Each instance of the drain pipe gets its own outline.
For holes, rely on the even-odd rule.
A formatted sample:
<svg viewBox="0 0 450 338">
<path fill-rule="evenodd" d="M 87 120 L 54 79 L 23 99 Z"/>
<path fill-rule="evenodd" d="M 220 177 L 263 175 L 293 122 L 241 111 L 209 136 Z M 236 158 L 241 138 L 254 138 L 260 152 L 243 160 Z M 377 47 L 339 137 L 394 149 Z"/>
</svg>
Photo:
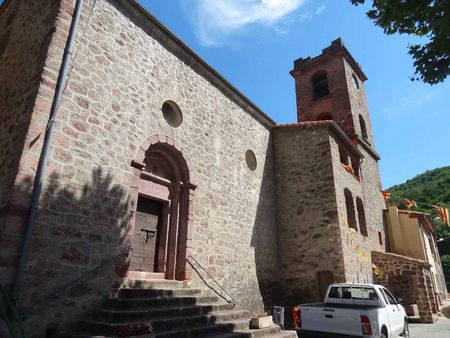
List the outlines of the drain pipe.
<svg viewBox="0 0 450 338">
<path fill-rule="evenodd" d="M 38 207 L 48 160 L 49 152 L 52 142 L 54 127 L 58 109 L 63 92 L 66 86 L 67 76 L 72 55 L 73 46 L 81 11 L 83 4 L 83 0 L 75 0 L 75 4 L 73 16 L 65 47 L 61 65 L 58 76 L 54 95 L 42 148 L 34 182 L 31 199 L 31 204 L 21 248 L 20 259 L 16 273 L 11 297 L 14 303 L 18 302 L 24 278 L 25 269 L 28 259 L 30 248 L 33 228 L 37 215 Z"/>
</svg>

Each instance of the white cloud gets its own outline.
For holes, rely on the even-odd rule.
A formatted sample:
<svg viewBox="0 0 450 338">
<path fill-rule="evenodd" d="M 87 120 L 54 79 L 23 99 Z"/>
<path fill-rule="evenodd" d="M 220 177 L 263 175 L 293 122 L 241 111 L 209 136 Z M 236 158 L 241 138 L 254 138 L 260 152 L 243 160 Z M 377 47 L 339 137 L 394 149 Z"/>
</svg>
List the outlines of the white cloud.
<svg viewBox="0 0 450 338">
<path fill-rule="evenodd" d="M 203 45 L 216 45 L 220 43 L 222 37 L 232 34 L 249 25 L 254 24 L 259 24 L 268 26 L 272 26 L 280 22 L 290 14 L 297 10 L 306 0 L 191 0 L 191 6 L 188 10 L 192 11 L 197 35 Z M 287 30 L 279 27 L 275 28 L 275 32 L 279 34 L 286 34 Z"/>
<path fill-rule="evenodd" d="M 312 20 L 313 16 L 314 15 L 309 12 L 307 12 L 300 14 L 299 17 L 300 22 L 307 22 Z"/>
<path fill-rule="evenodd" d="M 275 26 L 274 29 L 275 33 L 279 35 L 285 35 L 289 33 L 289 28 L 285 27 L 281 27 Z"/>
<path fill-rule="evenodd" d="M 315 12 L 316 15 L 322 15 L 324 12 L 326 8 L 326 5 L 322 5 L 318 7 Z"/>
</svg>

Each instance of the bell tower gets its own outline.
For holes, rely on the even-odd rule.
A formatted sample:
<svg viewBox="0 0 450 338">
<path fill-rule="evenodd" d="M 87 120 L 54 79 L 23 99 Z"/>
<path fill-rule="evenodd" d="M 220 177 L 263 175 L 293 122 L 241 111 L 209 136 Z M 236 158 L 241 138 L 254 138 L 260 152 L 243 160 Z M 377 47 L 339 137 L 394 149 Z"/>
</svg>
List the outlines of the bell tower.
<svg viewBox="0 0 450 338">
<path fill-rule="evenodd" d="M 373 149 L 373 137 L 365 94 L 364 83 L 367 78 L 359 65 L 345 47 L 341 38 L 332 41 L 331 45 L 322 50 L 321 54 L 315 57 L 300 58 L 294 61 L 294 68 L 291 73 L 295 80 L 297 108 L 297 117 L 299 122 L 323 120 L 333 120 L 355 143 L 360 140 Z"/>
</svg>

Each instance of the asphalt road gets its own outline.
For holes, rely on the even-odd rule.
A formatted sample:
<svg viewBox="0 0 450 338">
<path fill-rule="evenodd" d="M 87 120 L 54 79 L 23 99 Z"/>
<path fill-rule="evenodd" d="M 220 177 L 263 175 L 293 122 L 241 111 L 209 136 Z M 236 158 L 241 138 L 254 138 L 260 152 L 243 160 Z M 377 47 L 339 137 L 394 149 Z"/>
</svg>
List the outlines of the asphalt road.
<svg viewBox="0 0 450 338">
<path fill-rule="evenodd" d="M 425 324 L 413 323 L 409 324 L 410 332 L 410 338 L 450 338 L 450 319 L 443 316 L 439 316 L 439 319 L 435 323 L 431 324 Z M 317 336 L 313 336 L 316 338 L 323 338 L 322 334 Z M 300 334 L 299 337 L 303 337 Z"/>
<path fill-rule="evenodd" d="M 440 316 L 436 322 L 432 324 L 418 324 L 412 323 L 409 325 L 410 329 L 410 338 L 450 338 L 450 319 L 443 317 L 445 316 Z"/>
</svg>

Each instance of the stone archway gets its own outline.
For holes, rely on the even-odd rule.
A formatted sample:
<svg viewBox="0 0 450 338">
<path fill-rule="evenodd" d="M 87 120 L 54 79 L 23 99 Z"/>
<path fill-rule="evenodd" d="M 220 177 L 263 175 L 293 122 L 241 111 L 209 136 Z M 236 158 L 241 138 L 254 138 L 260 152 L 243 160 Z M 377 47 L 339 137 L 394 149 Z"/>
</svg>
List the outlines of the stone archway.
<svg viewBox="0 0 450 338">
<path fill-rule="evenodd" d="M 183 280 L 190 279 L 191 272 L 186 260 L 190 252 L 192 228 L 192 203 L 193 193 L 196 187 L 192 182 L 192 174 L 187 161 L 173 139 L 164 135 L 156 134 L 145 140 L 139 148 L 137 156 L 132 162 L 135 178 L 132 193 L 136 203 L 136 209 L 130 220 L 132 238 L 131 245 L 133 249 L 130 261 L 130 274 L 136 273 L 145 277 Z"/>
</svg>

